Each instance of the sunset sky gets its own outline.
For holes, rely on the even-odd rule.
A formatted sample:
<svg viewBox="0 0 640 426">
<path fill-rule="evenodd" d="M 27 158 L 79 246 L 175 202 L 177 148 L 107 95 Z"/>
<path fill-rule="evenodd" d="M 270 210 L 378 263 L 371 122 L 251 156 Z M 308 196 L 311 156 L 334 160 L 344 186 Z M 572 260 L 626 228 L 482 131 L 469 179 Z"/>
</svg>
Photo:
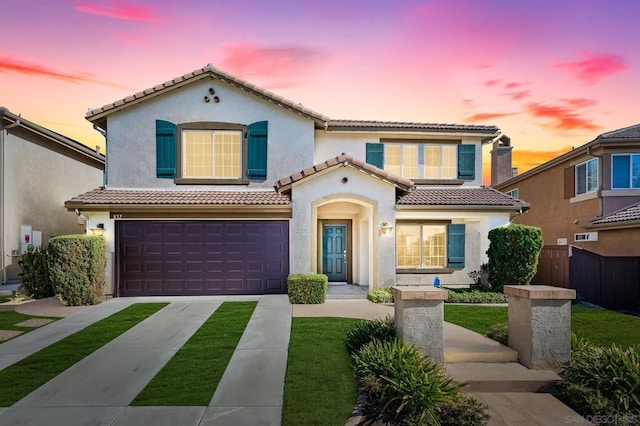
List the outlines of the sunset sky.
<svg viewBox="0 0 640 426">
<path fill-rule="evenodd" d="M 136 0 L 2 0 L 0 27 L 0 104 L 14 113 L 91 146 L 104 145 L 103 139 L 84 118 L 87 108 L 95 108 L 210 64 L 333 118 L 431 122 L 494 124 L 511 137 L 514 148 L 514 164 L 521 172 L 593 139 L 602 132 L 640 123 L 640 0 L 433 0 L 323 0 L 164 0 L 140 2 Z"/>
</svg>

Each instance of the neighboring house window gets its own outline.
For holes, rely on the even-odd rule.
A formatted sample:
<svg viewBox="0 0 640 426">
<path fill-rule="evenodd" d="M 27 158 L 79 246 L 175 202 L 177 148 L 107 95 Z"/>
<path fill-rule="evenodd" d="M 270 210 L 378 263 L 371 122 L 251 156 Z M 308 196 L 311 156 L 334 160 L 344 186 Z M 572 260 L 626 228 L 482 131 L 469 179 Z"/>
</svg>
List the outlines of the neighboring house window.
<svg viewBox="0 0 640 426">
<path fill-rule="evenodd" d="M 612 189 L 636 189 L 640 188 L 640 154 L 627 154 L 623 155 L 617 154 L 612 155 Z"/>
<path fill-rule="evenodd" d="M 407 143 L 390 143 L 378 144 L 368 143 L 367 148 L 367 162 L 399 176 L 412 179 L 475 179 L 475 145 L 470 145 Z"/>
<path fill-rule="evenodd" d="M 398 223 L 396 227 L 396 242 L 397 268 L 423 268 L 427 269 L 440 268 L 464 268 L 464 247 L 465 225 L 432 224 L 433 223 Z"/>
<path fill-rule="evenodd" d="M 514 189 L 507 192 L 506 191 L 506 195 L 510 196 L 516 199 L 519 199 L 519 189 L 517 188 Z"/>
<path fill-rule="evenodd" d="M 598 163 L 596 157 L 583 163 L 576 165 L 575 170 L 575 191 L 576 195 L 579 195 L 596 191 L 598 187 Z"/>
<path fill-rule="evenodd" d="M 238 179 L 242 178 L 242 131 L 237 131 L 182 130 L 183 140 L 182 153 L 183 178 L 205 178 Z"/>
</svg>

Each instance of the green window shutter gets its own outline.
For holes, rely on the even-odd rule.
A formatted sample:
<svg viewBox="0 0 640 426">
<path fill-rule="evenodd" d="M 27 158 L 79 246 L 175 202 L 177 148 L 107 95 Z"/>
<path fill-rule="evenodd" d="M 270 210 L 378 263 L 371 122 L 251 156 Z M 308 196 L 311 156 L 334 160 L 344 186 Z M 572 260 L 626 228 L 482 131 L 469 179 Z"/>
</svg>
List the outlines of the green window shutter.
<svg viewBox="0 0 640 426">
<path fill-rule="evenodd" d="M 157 175 L 158 178 L 176 178 L 176 125 L 170 122 L 162 120 L 156 120 L 156 153 Z"/>
<path fill-rule="evenodd" d="M 384 167 L 384 143 L 366 143 L 366 163 L 370 164 L 378 168 L 383 169 Z"/>
<path fill-rule="evenodd" d="M 475 180 L 475 168 L 476 146 L 472 144 L 462 144 L 458 146 L 458 179 L 469 180 Z"/>
<path fill-rule="evenodd" d="M 451 224 L 447 226 L 447 268 L 461 269 L 465 267 L 465 224 Z"/>
<path fill-rule="evenodd" d="M 247 169 L 246 174 L 248 179 L 266 179 L 267 175 L 267 139 L 268 121 L 262 121 L 251 124 L 248 126 L 247 155 Z"/>
</svg>

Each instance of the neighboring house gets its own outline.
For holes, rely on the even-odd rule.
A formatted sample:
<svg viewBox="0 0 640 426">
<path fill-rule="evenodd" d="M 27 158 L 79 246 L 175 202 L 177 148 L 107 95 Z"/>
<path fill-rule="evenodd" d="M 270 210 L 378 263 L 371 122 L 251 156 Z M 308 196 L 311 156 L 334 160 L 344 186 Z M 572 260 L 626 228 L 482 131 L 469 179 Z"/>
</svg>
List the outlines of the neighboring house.
<svg viewBox="0 0 640 426">
<path fill-rule="evenodd" d="M 518 216 L 513 222 L 542 227 L 545 247 L 541 256 L 537 282 L 581 289 L 593 301 L 612 306 L 638 307 L 640 270 L 640 124 L 601 134 L 592 141 L 524 173 L 501 182 L 492 182 L 494 188 L 530 202 L 532 207 L 526 214 Z M 492 154 L 492 167 L 506 171 L 511 169 L 508 143 L 496 142 Z"/>
<path fill-rule="evenodd" d="M 104 156 L 80 143 L 27 120 L 0 106 L 0 249 L 2 276 L 2 283 L 18 281 L 20 256 L 29 244 L 45 244 L 50 237 L 63 234 L 84 233 L 84 227 L 78 225 L 78 217 L 64 209 L 64 201 L 78 193 L 102 185 L 105 162 Z"/>
<path fill-rule="evenodd" d="M 489 229 L 508 224 L 511 217 L 528 208 L 528 204 L 482 186 L 482 144 L 491 143 L 500 133 L 495 126 L 333 120 L 208 65 L 203 68 L 89 112 L 86 118 L 107 135 L 107 187 L 79 195 L 66 202 L 67 210 L 77 209 L 89 217 L 88 228 L 103 225 L 108 244 L 110 291 L 117 296 L 180 294 L 253 294 L 286 292 L 286 277 L 291 273 L 325 272 L 331 281 L 355 283 L 376 288 L 400 284 L 429 284 L 438 276 L 442 284 L 472 284 L 468 274 L 485 262 Z"/>
</svg>

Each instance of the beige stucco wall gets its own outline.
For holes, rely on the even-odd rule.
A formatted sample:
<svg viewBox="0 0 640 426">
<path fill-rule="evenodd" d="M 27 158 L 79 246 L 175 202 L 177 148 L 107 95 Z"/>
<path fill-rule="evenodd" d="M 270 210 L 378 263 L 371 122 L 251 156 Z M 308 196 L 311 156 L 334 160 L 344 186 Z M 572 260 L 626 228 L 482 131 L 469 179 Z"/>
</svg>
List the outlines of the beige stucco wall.
<svg viewBox="0 0 640 426">
<path fill-rule="evenodd" d="M 196 82 L 113 114 L 108 117 L 108 141 L 107 145 L 108 167 L 108 185 L 112 188 L 151 188 L 200 189 L 222 189 L 227 190 L 253 188 L 271 188 L 276 181 L 313 164 L 313 122 L 300 116 L 218 80 L 207 80 Z M 174 179 L 156 179 L 156 153 L 155 122 L 157 118 L 175 123 L 210 121 L 234 123 L 246 125 L 260 121 L 268 121 L 268 156 L 267 178 L 264 182 L 252 181 L 250 185 L 237 186 L 225 185 L 217 188 L 211 185 L 175 185 Z M 205 103 L 203 99 L 211 86 L 221 101 Z"/>
<path fill-rule="evenodd" d="M 3 238 L 4 257 L 7 281 L 17 280 L 19 271 L 18 256 L 12 256 L 12 251 L 20 249 L 20 228 L 22 224 L 31 225 L 33 230 L 42 231 L 42 241 L 44 245 L 51 236 L 78 233 L 84 233 L 84 227 L 79 225 L 75 213 L 67 211 L 64 207 L 64 202 L 77 195 L 96 188 L 102 185 L 103 174 L 102 170 L 75 160 L 41 145 L 25 140 L 10 131 L 4 138 L 4 169 L 5 191 L 2 203 L 2 212 L 5 222 L 5 232 Z"/>
<path fill-rule="evenodd" d="M 353 220 L 353 228 L 357 230 L 358 241 L 354 241 L 354 266 L 357 270 L 358 283 L 375 288 L 379 286 L 392 286 L 395 282 L 395 251 L 393 235 L 385 236 L 378 235 L 379 224 L 384 221 L 394 223 L 395 193 L 395 186 L 388 184 L 348 166 L 330 169 L 303 180 L 292 188 L 292 228 L 291 241 L 292 273 L 319 272 L 317 258 L 318 239 L 317 224 L 319 207 L 333 203 L 353 203 L 361 207 L 358 214 L 344 213 Z M 343 178 L 347 178 L 347 183 L 342 183 Z"/>
<path fill-rule="evenodd" d="M 488 231 L 496 227 L 508 225 L 510 214 L 506 212 L 481 212 L 449 211 L 396 211 L 396 220 L 445 221 L 450 221 L 454 224 L 465 224 L 465 268 L 449 273 L 430 273 L 414 274 L 404 273 L 395 275 L 397 283 L 403 285 L 432 285 L 436 276 L 440 279 L 441 285 L 464 285 L 473 284 L 473 280 L 469 277 L 468 273 L 480 270 L 481 264 L 487 262 L 486 252 L 489 247 Z"/>
<path fill-rule="evenodd" d="M 323 130 L 316 130 L 315 135 L 316 141 L 315 145 L 314 158 L 315 163 L 320 163 L 343 153 L 347 153 L 362 161 L 366 161 L 366 143 L 373 143 L 380 142 L 381 139 L 394 139 L 405 140 L 414 139 L 418 142 L 424 142 L 429 139 L 441 142 L 446 140 L 459 141 L 464 144 L 472 144 L 476 145 L 476 164 L 475 168 L 476 172 L 475 180 L 471 181 L 464 181 L 464 186 L 482 186 L 482 154 L 481 139 L 477 137 L 458 135 L 422 134 L 408 133 L 352 132 L 327 132 Z"/>
</svg>

